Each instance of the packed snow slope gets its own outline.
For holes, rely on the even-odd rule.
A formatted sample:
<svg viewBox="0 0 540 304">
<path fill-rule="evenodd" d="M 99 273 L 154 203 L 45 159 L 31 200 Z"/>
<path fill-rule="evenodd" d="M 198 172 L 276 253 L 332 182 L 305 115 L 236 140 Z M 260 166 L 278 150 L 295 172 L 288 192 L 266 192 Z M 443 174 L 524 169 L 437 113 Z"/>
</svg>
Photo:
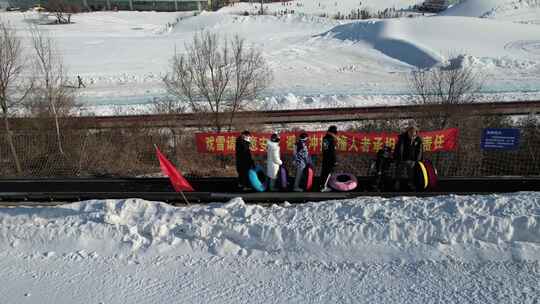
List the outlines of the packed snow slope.
<svg viewBox="0 0 540 304">
<path fill-rule="evenodd" d="M 450 61 L 470 65 L 482 72 L 485 81 L 484 92 L 493 100 L 540 99 L 540 55 L 539 51 L 540 13 L 536 0 L 511 1 L 503 0 L 466 0 L 455 5 L 442 16 L 360 21 L 345 21 L 319 17 L 321 10 L 330 14 L 352 7 L 405 8 L 419 2 L 406 0 L 362 1 L 326 1 L 322 0 L 269 4 L 272 13 L 294 8 L 297 13 L 293 15 L 242 16 L 238 14 L 250 3 L 243 3 L 214 12 L 203 12 L 196 17 L 191 13 L 121 12 L 99 12 L 78 14 L 73 17 L 74 25 L 41 25 L 47 17 L 36 13 L 2 12 L 0 18 L 9 22 L 20 31 L 20 35 L 27 38 L 28 23 L 36 23 L 55 38 L 63 56 L 72 82 L 76 85 L 76 76 L 80 74 L 87 87 L 78 91 L 80 99 L 88 106 L 107 107 L 107 114 L 112 114 L 124 107 L 151 103 L 153 99 L 166 96 L 161 79 L 169 72 L 170 60 L 175 50 L 182 52 L 185 44 L 190 42 L 194 34 L 202 30 L 215 31 L 228 36 L 238 34 L 251 44 L 261 49 L 274 74 L 274 80 L 264 93 L 263 100 L 254 104 L 255 108 L 271 109 L 327 107 L 408 103 L 411 92 L 406 80 L 411 71 L 420 67 L 430 67 Z M 466 18 L 462 16 L 487 16 L 491 18 Z"/>
<path fill-rule="evenodd" d="M 132 199 L 116 201 L 89 201 L 56 207 L 38 208 L 0 208 L 0 294 L 3 303 L 259 303 L 514 303 L 536 303 L 540 292 L 540 192 L 500 195 L 476 196 L 445 196 L 430 198 L 361 198 L 353 200 L 264 207 L 246 204 L 239 198 L 228 203 L 177 208 L 161 203 Z"/>
<path fill-rule="evenodd" d="M 331 0 L 301 0 L 297 1 L 288 1 L 285 5 L 281 2 L 264 4 L 264 10 L 269 13 L 278 13 L 286 10 L 290 11 L 293 10 L 297 13 L 301 14 L 316 15 L 334 15 L 338 13 L 346 15 L 353 10 L 364 9 L 374 12 L 390 8 L 393 9 L 407 9 L 417 4 L 421 4 L 424 0 L 343 0 L 339 1 Z M 240 2 L 222 9 L 223 12 L 232 13 L 245 13 L 243 12 L 255 13 L 260 10 L 260 4 L 253 0 L 253 3 Z"/>
<path fill-rule="evenodd" d="M 500 14 L 503 14 L 511 12 L 518 13 L 526 13 L 527 10 L 538 13 L 536 9 L 540 8 L 540 0 L 462 0 L 442 13 L 442 15 L 453 16 L 482 17 L 496 17 Z"/>
<path fill-rule="evenodd" d="M 399 61 L 421 68 L 428 68 L 445 60 L 461 54 L 459 49 L 461 45 L 466 46 L 467 50 L 466 54 L 474 60 L 489 62 L 502 67 L 506 64 L 515 64 L 522 68 L 538 70 L 538 60 L 540 60 L 540 50 L 533 48 L 529 49 L 523 48 L 523 44 L 537 44 L 540 36 L 540 27 L 533 25 L 506 23 L 485 19 L 480 19 L 457 17 L 439 17 L 433 18 L 396 19 L 381 21 L 355 22 L 338 26 L 326 33 L 326 37 L 331 37 L 341 40 L 369 44 L 382 53 Z M 521 60 L 528 57 L 535 60 Z"/>
</svg>

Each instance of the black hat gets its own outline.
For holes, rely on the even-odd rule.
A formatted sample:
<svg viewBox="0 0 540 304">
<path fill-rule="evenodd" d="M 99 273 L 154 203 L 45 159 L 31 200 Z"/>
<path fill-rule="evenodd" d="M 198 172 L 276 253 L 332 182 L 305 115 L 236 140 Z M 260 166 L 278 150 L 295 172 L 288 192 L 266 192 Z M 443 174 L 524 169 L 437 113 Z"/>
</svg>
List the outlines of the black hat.
<svg viewBox="0 0 540 304">
<path fill-rule="evenodd" d="M 251 134 L 248 130 L 246 130 L 242 132 L 241 135 L 248 136 L 252 135 Z"/>
<path fill-rule="evenodd" d="M 308 134 L 304 132 L 299 135 L 299 140 L 304 141 L 306 141 L 308 138 Z"/>
<path fill-rule="evenodd" d="M 337 131 L 337 126 L 333 125 L 329 127 L 328 130 L 329 133 L 337 134 L 338 130 Z"/>
<path fill-rule="evenodd" d="M 280 140 L 279 135 L 277 133 L 273 133 L 275 134 L 272 134 L 270 140 L 273 142 L 279 142 Z"/>
</svg>

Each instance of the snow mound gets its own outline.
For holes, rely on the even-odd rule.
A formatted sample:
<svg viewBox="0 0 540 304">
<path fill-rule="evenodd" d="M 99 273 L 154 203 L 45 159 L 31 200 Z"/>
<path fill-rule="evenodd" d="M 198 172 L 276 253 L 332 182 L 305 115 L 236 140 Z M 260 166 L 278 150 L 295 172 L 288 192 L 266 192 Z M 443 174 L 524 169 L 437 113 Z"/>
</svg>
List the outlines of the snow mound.
<svg viewBox="0 0 540 304">
<path fill-rule="evenodd" d="M 233 33 L 247 30 L 254 31 L 258 30 L 262 33 L 269 32 L 290 32 L 301 31 L 305 29 L 321 27 L 332 27 L 339 23 L 338 21 L 309 15 L 295 15 L 273 16 L 269 15 L 261 16 L 244 16 L 210 12 L 204 11 L 196 18 L 188 18 L 176 24 L 172 32 L 183 34 L 187 32 L 194 32 L 202 30 L 216 31 Z"/>
<path fill-rule="evenodd" d="M 176 254 L 234 256 L 270 256 L 305 259 L 321 259 L 333 261 L 359 260 L 363 261 L 445 259 L 540 260 L 540 193 L 520 193 L 505 195 L 473 196 L 445 196 L 430 198 L 361 198 L 353 200 L 316 203 L 294 206 L 289 205 L 266 207 L 245 204 L 241 199 L 235 199 L 226 204 L 216 204 L 178 208 L 161 203 L 134 199 L 120 200 L 88 201 L 59 207 L 0 209 L 0 247 L 13 252 L 35 251 L 54 254 L 96 255 L 129 254 Z"/>
<path fill-rule="evenodd" d="M 495 17 L 496 14 L 502 12 L 523 9 L 527 9 L 536 7 L 540 7 L 540 0 L 464 0 L 443 12 L 440 15 L 451 16 L 482 17 Z"/>
<path fill-rule="evenodd" d="M 508 23 L 491 20 L 460 17 L 434 17 L 430 18 L 397 19 L 378 21 L 362 21 L 339 25 L 321 35 L 321 37 L 368 45 L 390 57 L 413 66 L 424 68 L 433 66 L 453 55 L 457 55 L 465 52 L 466 55 L 478 57 L 489 57 L 496 61 L 500 60 L 505 61 L 516 59 L 540 57 L 538 50 L 540 27 L 533 25 Z M 466 46 L 466 50 L 461 50 L 462 46 Z"/>
<path fill-rule="evenodd" d="M 347 14 L 352 10 L 363 9 L 368 9 L 374 11 L 383 10 L 388 8 L 401 9 L 405 9 L 421 3 L 424 0 L 364 0 L 360 1 L 356 0 L 342 0 L 338 1 L 332 0 L 302 1 L 293 0 L 295 1 L 287 1 L 285 6 L 282 2 L 264 3 L 265 12 L 272 14 L 281 12 L 285 10 L 289 11 L 293 10 L 297 14 L 324 15 L 334 15 L 338 13 Z M 260 10 L 260 6 L 255 0 L 254 3 L 240 2 L 230 6 L 226 6 L 218 11 L 222 13 L 228 13 L 241 14 L 247 12 L 255 14 Z"/>
<path fill-rule="evenodd" d="M 464 0 L 442 12 L 441 15 L 448 16 L 456 16 L 475 17 L 479 17 L 484 16 L 490 12 L 492 12 L 498 7 L 514 1 L 512 0 Z"/>
<path fill-rule="evenodd" d="M 411 65 L 424 68 L 432 66 L 439 62 L 440 58 L 430 50 L 426 48 L 396 36 L 397 32 L 392 32 L 393 26 L 396 22 L 382 21 L 370 21 L 368 22 L 358 22 L 347 24 L 337 26 L 323 35 L 337 39 L 347 41 L 363 42 L 369 45 L 388 56 Z"/>
</svg>

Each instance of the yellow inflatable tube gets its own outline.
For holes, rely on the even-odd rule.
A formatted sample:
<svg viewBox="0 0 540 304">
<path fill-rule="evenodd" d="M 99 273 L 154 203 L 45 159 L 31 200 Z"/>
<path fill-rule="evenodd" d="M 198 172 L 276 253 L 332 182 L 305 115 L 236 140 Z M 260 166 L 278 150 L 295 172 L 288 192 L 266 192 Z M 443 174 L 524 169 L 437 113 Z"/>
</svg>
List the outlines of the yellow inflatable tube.
<svg viewBox="0 0 540 304">
<path fill-rule="evenodd" d="M 425 166 L 422 162 L 418 162 L 419 165 L 422 172 L 424 183 L 424 189 L 427 189 L 429 181 L 429 179 L 426 167 Z"/>
</svg>

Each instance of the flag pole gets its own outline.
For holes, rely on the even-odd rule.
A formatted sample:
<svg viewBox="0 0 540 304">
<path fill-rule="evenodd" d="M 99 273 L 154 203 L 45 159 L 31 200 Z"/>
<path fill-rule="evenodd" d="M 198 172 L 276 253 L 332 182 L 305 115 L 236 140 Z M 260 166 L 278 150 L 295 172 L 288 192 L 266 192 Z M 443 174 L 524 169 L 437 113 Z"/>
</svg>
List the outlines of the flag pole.
<svg viewBox="0 0 540 304">
<path fill-rule="evenodd" d="M 190 202 L 188 201 L 184 193 L 182 192 L 184 191 L 180 191 L 181 194 L 183 198 L 188 206 L 191 206 Z"/>
<path fill-rule="evenodd" d="M 180 191 L 179 191 L 182 197 L 188 206 L 192 206 L 191 205 L 189 201 L 181 189 Z M 157 148 L 157 144 L 153 144 L 155 149 L 158 151 L 159 151 L 158 146 Z"/>
</svg>

